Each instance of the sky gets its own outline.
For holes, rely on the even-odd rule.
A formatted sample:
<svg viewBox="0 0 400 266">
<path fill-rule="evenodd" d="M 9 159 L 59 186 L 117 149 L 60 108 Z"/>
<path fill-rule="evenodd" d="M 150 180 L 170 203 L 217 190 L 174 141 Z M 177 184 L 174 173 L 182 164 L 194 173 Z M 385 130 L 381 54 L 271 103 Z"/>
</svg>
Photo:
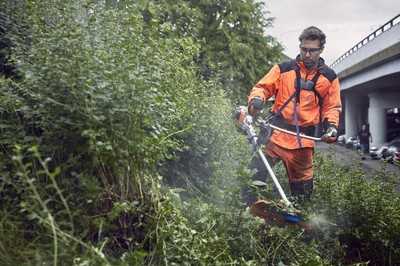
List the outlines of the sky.
<svg viewBox="0 0 400 266">
<path fill-rule="evenodd" d="M 273 26 L 266 29 L 267 34 L 276 38 L 285 48 L 284 53 L 293 59 L 299 52 L 299 44 L 298 37 L 303 29 L 312 25 L 316 26 L 322 30 L 326 35 L 327 39 L 324 51 L 321 55 L 325 60 L 328 65 L 332 63 L 349 49 L 382 25 L 400 13 L 400 0 L 338 0 L 334 1 L 318 0 L 264 0 L 266 9 L 271 13 L 267 15 L 274 18 Z"/>
</svg>

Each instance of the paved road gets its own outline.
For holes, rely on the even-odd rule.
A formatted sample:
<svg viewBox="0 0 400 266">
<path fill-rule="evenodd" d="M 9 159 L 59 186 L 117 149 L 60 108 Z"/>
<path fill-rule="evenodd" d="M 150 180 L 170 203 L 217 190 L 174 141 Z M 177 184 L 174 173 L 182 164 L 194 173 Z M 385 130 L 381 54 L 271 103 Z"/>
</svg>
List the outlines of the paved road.
<svg viewBox="0 0 400 266">
<path fill-rule="evenodd" d="M 367 160 L 362 160 L 358 152 L 354 150 L 349 149 L 337 144 L 330 145 L 325 143 L 317 143 L 316 149 L 317 153 L 328 154 L 332 154 L 334 159 L 339 165 L 348 166 L 360 166 L 364 170 L 367 175 L 373 175 L 380 171 L 385 171 L 399 177 L 400 180 L 400 167 L 392 164 L 387 163 L 381 160 L 372 160 L 367 156 Z"/>
</svg>

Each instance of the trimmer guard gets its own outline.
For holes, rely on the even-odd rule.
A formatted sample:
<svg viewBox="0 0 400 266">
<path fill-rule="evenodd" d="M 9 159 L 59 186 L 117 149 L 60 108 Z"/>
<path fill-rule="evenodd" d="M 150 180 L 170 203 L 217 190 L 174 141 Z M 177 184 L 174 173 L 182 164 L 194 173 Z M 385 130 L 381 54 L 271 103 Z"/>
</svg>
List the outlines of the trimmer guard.
<svg viewBox="0 0 400 266">
<path fill-rule="evenodd" d="M 300 214 L 300 211 L 296 210 L 289 212 L 280 206 L 276 203 L 272 201 L 264 200 L 259 200 L 252 204 L 250 208 L 250 213 L 255 216 L 259 217 L 265 220 L 266 223 L 270 224 L 274 224 L 279 226 L 294 225 L 298 226 L 306 230 L 311 230 L 310 225 L 304 221 Z"/>
</svg>

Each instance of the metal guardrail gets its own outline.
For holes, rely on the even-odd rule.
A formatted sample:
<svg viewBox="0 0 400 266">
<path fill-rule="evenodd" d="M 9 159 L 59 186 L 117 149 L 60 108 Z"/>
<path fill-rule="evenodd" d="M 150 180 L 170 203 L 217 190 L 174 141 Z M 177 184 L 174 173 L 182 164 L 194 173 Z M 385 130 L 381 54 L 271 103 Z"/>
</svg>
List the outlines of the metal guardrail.
<svg viewBox="0 0 400 266">
<path fill-rule="evenodd" d="M 341 56 L 337 59 L 331 64 L 331 67 L 333 67 L 355 52 L 365 45 L 366 44 L 391 28 L 396 25 L 400 23 L 400 14 L 399 14 L 393 18 L 363 39 L 347 51 Z"/>
</svg>

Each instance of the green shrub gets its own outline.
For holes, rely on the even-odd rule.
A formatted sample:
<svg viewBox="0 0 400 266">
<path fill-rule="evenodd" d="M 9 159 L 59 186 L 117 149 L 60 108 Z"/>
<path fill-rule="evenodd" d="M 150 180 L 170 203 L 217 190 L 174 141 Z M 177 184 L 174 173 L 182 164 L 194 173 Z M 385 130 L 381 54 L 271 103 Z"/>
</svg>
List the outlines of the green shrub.
<svg viewBox="0 0 400 266">
<path fill-rule="evenodd" d="M 191 129 L 190 118 L 196 107 L 195 100 L 201 86 L 193 59 L 198 49 L 190 38 L 168 38 L 160 36 L 157 29 L 145 29 L 142 14 L 135 4 L 129 4 L 123 9 L 109 9 L 101 3 L 89 3 L 84 6 L 77 2 L 55 1 L 51 3 L 22 1 L 26 8 L 22 14 L 20 9 L 12 10 L 12 15 L 21 19 L 25 34 L 29 35 L 29 42 L 16 42 L 14 55 L 24 79 L 17 81 L 0 78 L 1 120 L 1 175 L 2 217 L 12 217 L 18 226 L 15 233 L 30 222 L 34 229 L 31 237 L 37 241 L 37 250 L 47 250 L 43 256 L 49 261 L 55 260 L 62 255 L 57 252 L 59 247 L 70 244 L 62 237 L 67 233 L 78 240 L 71 249 L 65 249 L 65 255 L 70 261 L 76 256 L 68 256 L 68 252 L 77 252 L 93 245 L 100 245 L 107 255 L 118 256 L 127 250 L 151 248 L 146 243 L 146 234 L 152 225 L 146 220 L 140 218 L 145 214 L 152 216 L 159 197 L 156 164 L 169 156 L 183 145 L 179 135 Z M 3 258 L 10 261 L 29 260 L 36 256 L 34 252 L 13 258 L 4 250 Z M 18 155 L 13 150 L 17 143 L 21 148 Z M 12 158 L 14 154 L 21 162 L 16 165 Z M 64 197 L 56 200 L 55 191 Z M 16 29 L 15 40 L 21 37 Z M 29 151 L 33 145 L 37 154 Z M 41 167 L 41 162 L 46 162 L 46 168 Z"/>
<path fill-rule="evenodd" d="M 369 262 L 373 265 L 395 265 L 400 263 L 399 238 L 400 197 L 396 189 L 396 179 L 390 180 L 389 175 L 383 172 L 372 178 L 367 178 L 364 173 L 355 166 L 350 169 L 340 168 L 332 163 L 332 159 L 328 157 L 317 157 L 317 186 L 315 198 L 313 202 L 312 209 L 319 214 L 323 215 L 326 219 L 337 225 L 332 236 L 339 242 L 346 252 L 344 262 Z"/>
</svg>

